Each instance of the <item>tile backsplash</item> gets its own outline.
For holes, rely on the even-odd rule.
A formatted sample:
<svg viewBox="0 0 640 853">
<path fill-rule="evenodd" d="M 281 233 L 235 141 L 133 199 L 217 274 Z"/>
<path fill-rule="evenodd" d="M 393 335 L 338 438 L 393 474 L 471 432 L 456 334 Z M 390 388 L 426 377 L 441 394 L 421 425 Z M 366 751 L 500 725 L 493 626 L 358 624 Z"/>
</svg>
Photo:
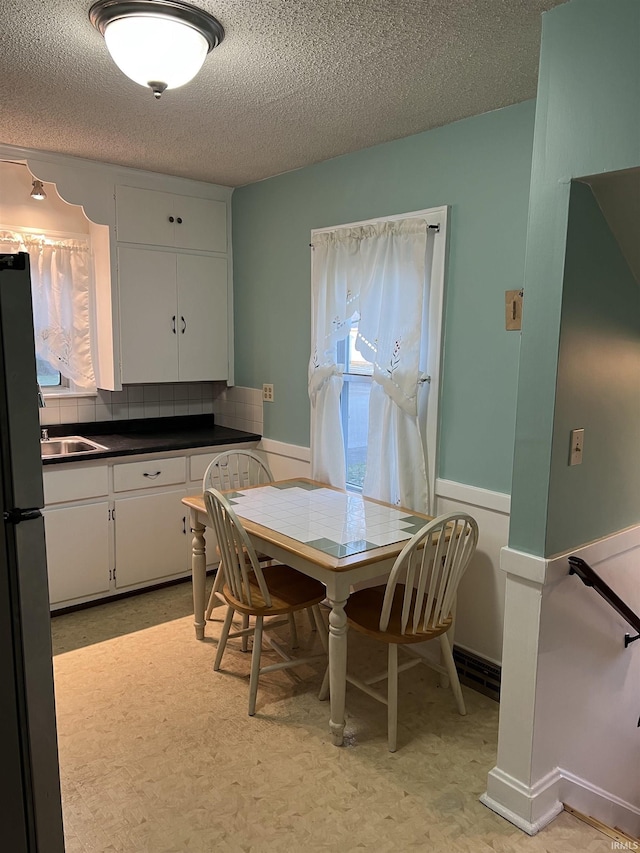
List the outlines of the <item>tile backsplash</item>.
<svg viewBox="0 0 640 853">
<path fill-rule="evenodd" d="M 46 396 L 46 406 L 40 410 L 40 423 L 44 426 L 56 424 L 89 422 L 215 413 L 215 424 L 262 434 L 263 425 L 262 394 L 261 390 L 236 386 L 227 387 L 225 383 L 206 382 L 147 385 L 130 385 L 117 392 L 98 390 L 97 395 L 84 397 Z"/>
</svg>

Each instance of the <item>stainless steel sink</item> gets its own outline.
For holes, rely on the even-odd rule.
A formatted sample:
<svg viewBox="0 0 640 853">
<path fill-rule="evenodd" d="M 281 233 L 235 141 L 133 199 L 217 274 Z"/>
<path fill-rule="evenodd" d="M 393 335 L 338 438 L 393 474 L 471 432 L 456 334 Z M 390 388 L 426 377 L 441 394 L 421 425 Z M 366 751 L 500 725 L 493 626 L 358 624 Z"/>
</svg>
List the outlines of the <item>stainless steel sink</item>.
<svg viewBox="0 0 640 853">
<path fill-rule="evenodd" d="M 59 438 L 45 439 L 41 440 L 41 457 L 52 457 L 84 455 L 101 451 L 107 450 L 106 447 L 81 436 L 69 436 Z"/>
</svg>

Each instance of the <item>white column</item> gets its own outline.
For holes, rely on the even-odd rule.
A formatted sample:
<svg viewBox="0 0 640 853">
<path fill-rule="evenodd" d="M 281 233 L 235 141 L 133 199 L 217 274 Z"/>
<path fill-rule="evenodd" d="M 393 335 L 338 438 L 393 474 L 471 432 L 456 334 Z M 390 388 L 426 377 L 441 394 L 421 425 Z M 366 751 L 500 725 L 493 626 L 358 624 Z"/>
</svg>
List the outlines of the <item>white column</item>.
<svg viewBox="0 0 640 853">
<path fill-rule="evenodd" d="M 556 769 L 538 779 L 534 777 L 534 733 L 541 619 L 542 594 L 547 572 L 547 560 L 503 547 L 501 554 L 501 567 L 506 573 L 505 615 L 497 765 L 488 773 L 487 790 L 480 799 L 483 803 L 529 834 L 534 834 L 553 819 L 562 809 L 558 794 L 560 775 Z"/>
</svg>

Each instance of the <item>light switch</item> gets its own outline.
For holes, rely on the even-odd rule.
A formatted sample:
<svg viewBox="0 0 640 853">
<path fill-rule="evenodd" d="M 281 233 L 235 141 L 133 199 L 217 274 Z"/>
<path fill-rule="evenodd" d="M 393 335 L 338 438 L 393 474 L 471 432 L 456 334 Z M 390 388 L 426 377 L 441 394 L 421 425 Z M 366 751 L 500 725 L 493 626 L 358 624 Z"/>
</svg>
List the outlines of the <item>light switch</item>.
<svg viewBox="0 0 640 853">
<path fill-rule="evenodd" d="M 571 431 L 570 448 L 569 466 L 577 465 L 582 463 L 584 439 L 584 428 L 579 429 L 575 429 Z"/>
</svg>

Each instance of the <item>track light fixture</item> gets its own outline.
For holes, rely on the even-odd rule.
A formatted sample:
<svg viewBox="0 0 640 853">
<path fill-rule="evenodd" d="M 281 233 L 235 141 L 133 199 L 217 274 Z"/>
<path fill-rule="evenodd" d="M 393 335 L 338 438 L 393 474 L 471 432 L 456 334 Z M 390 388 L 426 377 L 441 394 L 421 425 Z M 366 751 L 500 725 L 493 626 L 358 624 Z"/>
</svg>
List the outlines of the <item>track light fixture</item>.
<svg viewBox="0 0 640 853">
<path fill-rule="evenodd" d="M 32 190 L 30 194 L 30 197 L 36 200 L 43 200 L 47 198 L 47 196 L 43 186 L 43 184 L 40 180 L 34 179 L 32 183 Z"/>
</svg>

